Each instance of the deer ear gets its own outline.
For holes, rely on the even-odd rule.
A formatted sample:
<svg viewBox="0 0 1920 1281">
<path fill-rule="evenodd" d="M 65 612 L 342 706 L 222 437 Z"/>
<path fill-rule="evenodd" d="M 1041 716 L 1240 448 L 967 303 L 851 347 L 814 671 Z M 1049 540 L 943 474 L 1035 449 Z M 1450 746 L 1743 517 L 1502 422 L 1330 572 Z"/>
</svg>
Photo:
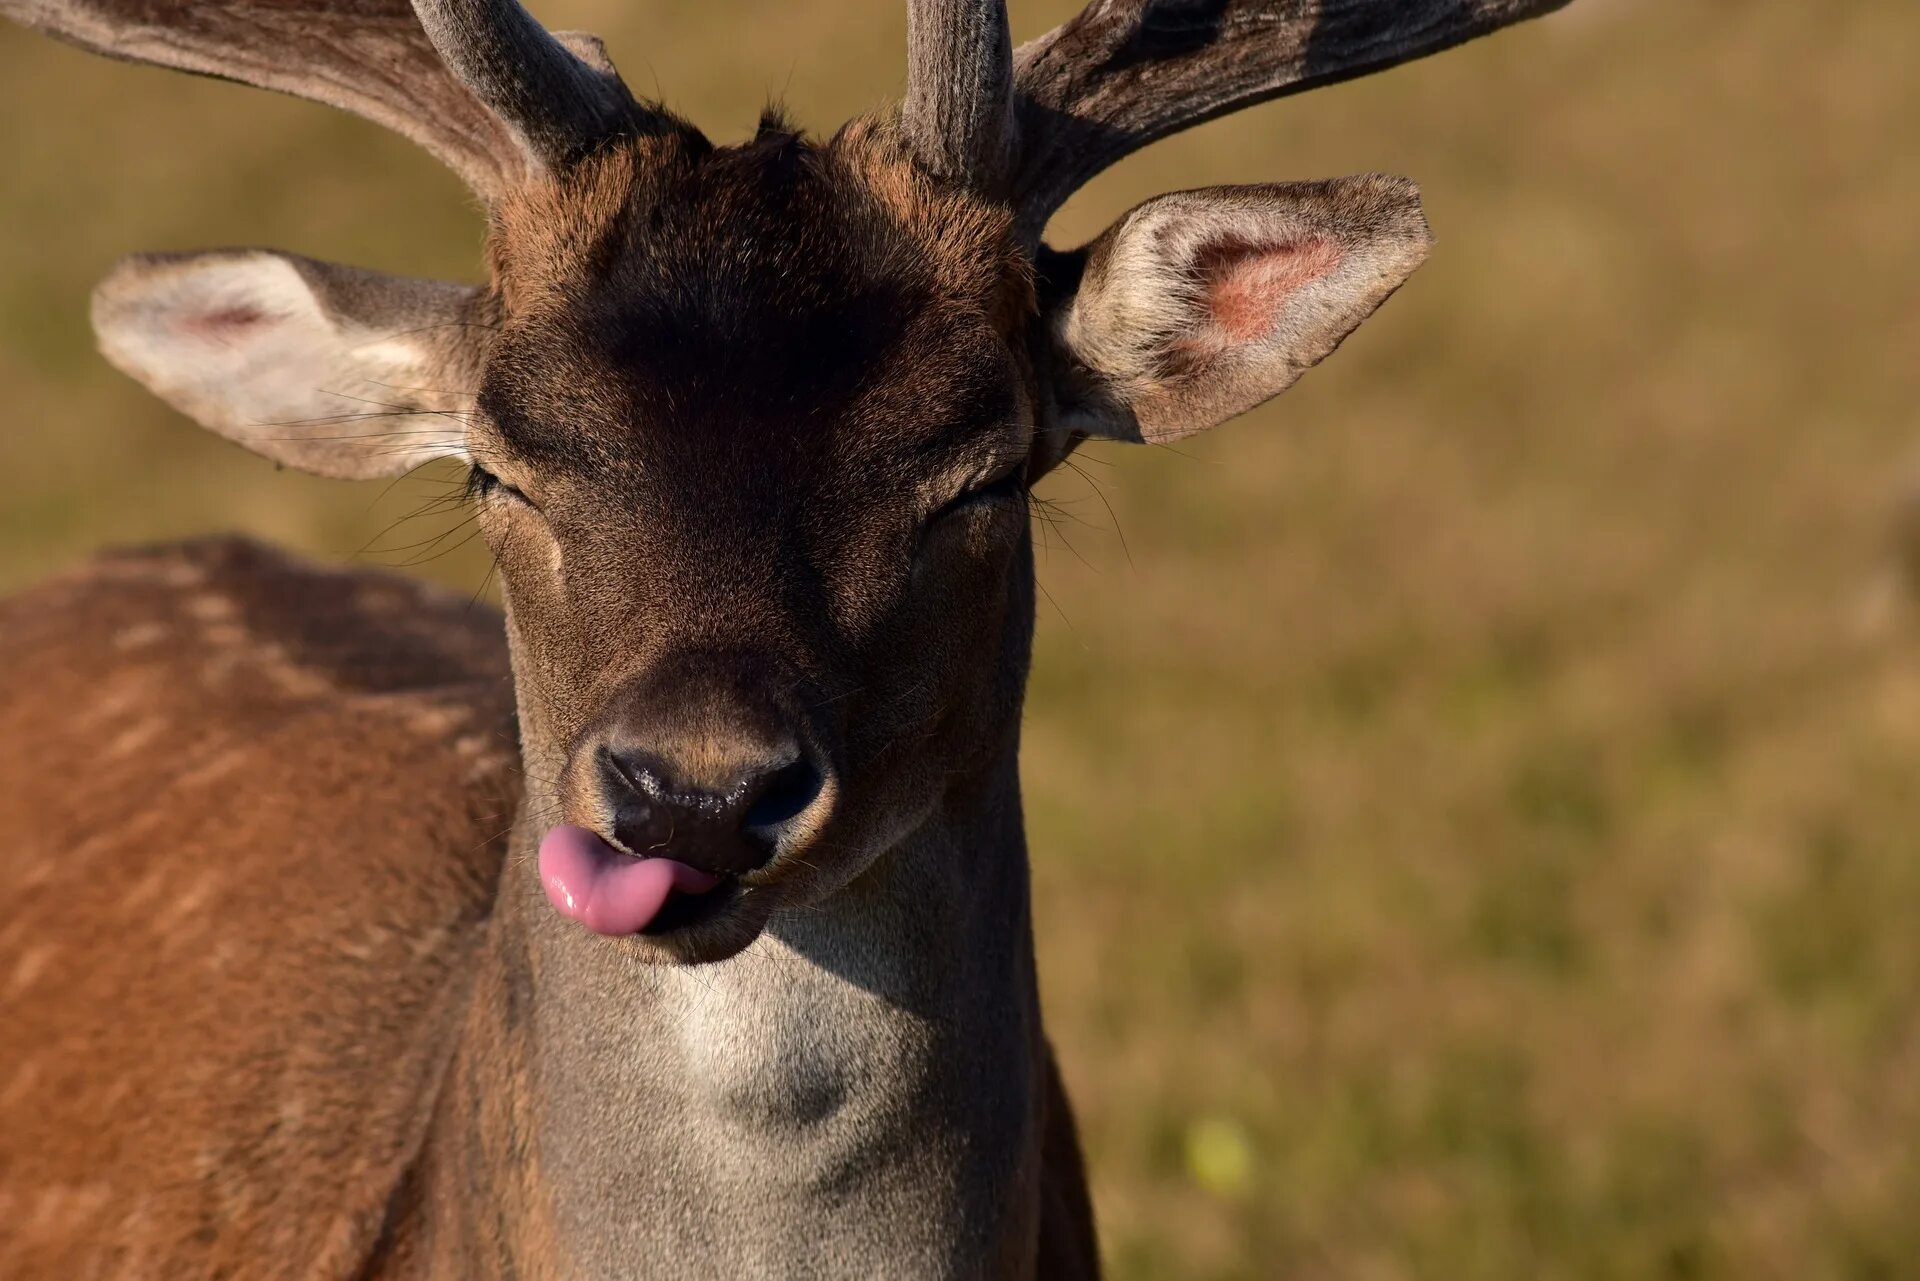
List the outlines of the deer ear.
<svg viewBox="0 0 1920 1281">
<path fill-rule="evenodd" d="M 1164 443 L 1212 427 L 1278 394 L 1329 353 L 1425 260 L 1431 240 L 1414 184 L 1404 179 L 1372 175 L 1321 182 L 1204 189 L 1161 196 L 1133 209 L 1077 257 L 1080 277 L 1049 314 L 1058 423 L 1066 435 Z"/>
<path fill-rule="evenodd" d="M 479 291 L 449 284 L 400 278 L 266 251 L 224 251 L 189 255 L 140 255 L 123 260 L 94 292 L 92 319 L 101 349 L 112 363 L 177 409 L 219 434 L 284 465 L 324 476 L 359 479 L 396 475 L 432 458 L 465 454 L 465 421 L 490 335 Z"/>
</svg>

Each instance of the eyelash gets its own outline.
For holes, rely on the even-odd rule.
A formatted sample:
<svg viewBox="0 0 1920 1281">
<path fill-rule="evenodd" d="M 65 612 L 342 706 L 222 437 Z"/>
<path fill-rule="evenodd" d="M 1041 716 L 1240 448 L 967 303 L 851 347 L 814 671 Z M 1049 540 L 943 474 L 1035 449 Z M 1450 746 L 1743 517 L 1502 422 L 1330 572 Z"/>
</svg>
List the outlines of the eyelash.
<svg viewBox="0 0 1920 1281">
<path fill-rule="evenodd" d="M 1006 497 L 1017 496 L 1024 492 L 1024 473 L 1018 468 L 986 484 L 964 492 L 936 511 L 926 522 L 925 527 L 929 529 L 948 518 L 978 504 Z"/>
<path fill-rule="evenodd" d="M 496 493 L 516 502 L 531 505 L 525 495 L 519 490 L 478 464 L 471 464 L 465 484 L 466 497 L 471 501 L 480 501 Z"/>
<path fill-rule="evenodd" d="M 936 511 L 925 524 L 929 527 L 976 504 L 1021 494 L 1024 489 L 1024 476 L 1019 470 L 1014 470 L 994 481 L 963 493 Z M 481 501 L 496 493 L 521 503 L 530 503 L 525 494 L 478 464 L 471 464 L 465 483 L 465 494 L 470 501 Z"/>
</svg>

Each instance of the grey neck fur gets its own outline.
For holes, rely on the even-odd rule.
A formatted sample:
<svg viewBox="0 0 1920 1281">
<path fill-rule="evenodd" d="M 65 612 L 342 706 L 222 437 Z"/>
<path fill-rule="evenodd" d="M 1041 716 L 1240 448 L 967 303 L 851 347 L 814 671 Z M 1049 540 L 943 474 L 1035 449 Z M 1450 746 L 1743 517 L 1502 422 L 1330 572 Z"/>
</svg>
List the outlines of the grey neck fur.
<svg viewBox="0 0 1920 1281">
<path fill-rule="evenodd" d="M 442 1109 L 440 1123 L 473 1124 L 490 1092 L 519 1093 L 520 1136 L 478 1140 L 493 1155 L 525 1145 L 538 1172 L 521 1191 L 521 1210 L 540 1224 L 504 1225 L 510 1253 L 552 1250 L 565 1277 L 859 1276 L 972 1277 L 1012 1275 L 1033 1249 L 1043 1066 L 1015 750 L 1009 747 L 990 784 L 963 806 L 948 805 L 826 904 L 778 916 L 754 946 L 727 962 L 693 968 L 644 965 L 551 912 L 541 897 L 530 853 L 553 799 L 529 787 L 475 1004 L 479 1023 L 500 1004 L 498 1050 L 475 1044 L 473 1017 L 452 1078 L 469 1105 Z M 544 1275 L 553 1264 L 525 1257 L 504 1272 Z M 522 986 L 521 999 L 489 988 Z"/>
</svg>

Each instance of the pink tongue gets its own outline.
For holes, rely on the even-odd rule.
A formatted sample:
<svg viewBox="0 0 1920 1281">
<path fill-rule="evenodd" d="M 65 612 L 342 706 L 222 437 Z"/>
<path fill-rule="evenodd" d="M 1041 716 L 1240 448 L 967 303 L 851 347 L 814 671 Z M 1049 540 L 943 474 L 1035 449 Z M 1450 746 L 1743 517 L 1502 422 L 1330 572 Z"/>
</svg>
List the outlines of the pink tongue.
<svg viewBox="0 0 1920 1281">
<path fill-rule="evenodd" d="M 547 833 L 538 850 L 541 883 L 554 907 L 567 917 L 602 935 L 627 935 L 639 932 L 653 921 L 674 891 L 697 894 L 713 889 L 718 879 L 693 867 L 664 858 L 634 859 L 614 849 L 589 829 L 564 824 Z"/>
</svg>

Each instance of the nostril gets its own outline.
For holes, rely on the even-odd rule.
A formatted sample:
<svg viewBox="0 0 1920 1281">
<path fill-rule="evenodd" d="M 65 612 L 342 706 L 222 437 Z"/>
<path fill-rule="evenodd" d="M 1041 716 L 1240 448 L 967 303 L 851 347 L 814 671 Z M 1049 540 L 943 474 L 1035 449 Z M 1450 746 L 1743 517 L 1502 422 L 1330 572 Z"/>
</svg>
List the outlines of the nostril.
<svg viewBox="0 0 1920 1281">
<path fill-rule="evenodd" d="M 667 857 L 714 874 L 742 874 L 764 865 L 775 855 L 787 825 L 810 808 L 823 793 L 827 784 L 821 767 L 790 742 L 769 761 L 765 755 L 728 777 L 724 766 L 692 777 L 671 756 L 625 745 L 599 749 L 612 843 L 640 857 Z"/>
<path fill-rule="evenodd" d="M 650 763 L 635 755 L 619 753 L 602 748 L 600 753 L 602 768 L 627 789 L 638 795 L 651 794 L 641 781 L 651 775 Z"/>
<path fill-rule="evenodd" d="M 819 768 L 805 754 L 768 776 L 759 793 L 749 805 L 741 821 L 741 830 L 770 844 L 776 840 L 782 826 L 806 810 L 821 794 L 825 781 Z"/>
</svg>

